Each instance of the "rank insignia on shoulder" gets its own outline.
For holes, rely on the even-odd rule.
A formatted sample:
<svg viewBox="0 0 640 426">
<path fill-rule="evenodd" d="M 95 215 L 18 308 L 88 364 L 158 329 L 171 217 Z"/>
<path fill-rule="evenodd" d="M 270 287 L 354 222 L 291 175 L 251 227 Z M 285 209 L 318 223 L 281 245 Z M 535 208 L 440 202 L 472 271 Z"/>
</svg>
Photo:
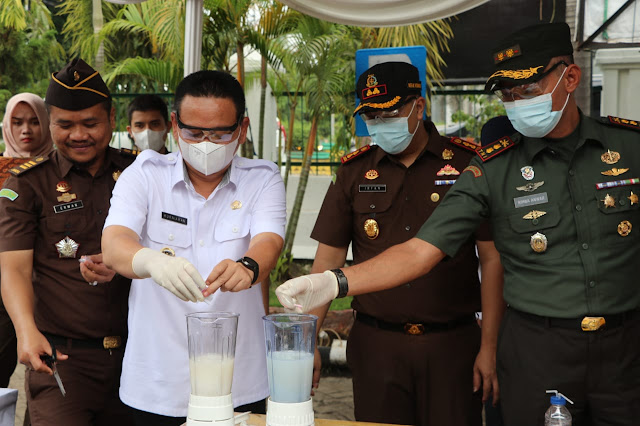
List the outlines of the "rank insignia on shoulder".
<svg viewBox="0 0 640 426">
<path fill-rule="evenodd" d="M 457 146 L 472 152 L 476 152 L 480 148 L 479 145 L 473 143 L 462 139 L 458 137 L 450 137 L 449 142 Z"/>
<path fill-rule="evenodd" d="M 353 152 L 347 154 L 341 158 L 342 165 L 350 161 L 368 151 L 371 149 L 371 145 L 366 145 Z"/>
<path fill-rule="evenodd" d="M 477 155 L 485 162 L 501 153 L 515 145 L 516 143 L 510 138 L 506 136 L 488 145 L 477 150 Z"/>
<path fill-rule="evenodd" d="M 8 170 L 13 176 L 18 176 L 27 171 L 47 161 L 49 157 L 36 157 L 14 167 Z"/>
<path fill-rule="evenodd" d="M 120 148 L 120 152 L 127 155 L 132 156 L 136 156 L 140 154 L 142 152 L 139 150 L 134 150 L 126 148 Z"/>
<path fill-rule="evenodd" d="M 640 121 L 621 118 L 612 116 L 608 116 L 604 123 L 607 123 L 628 128 L 631 128 L 640 131 Z"/>
</svg>

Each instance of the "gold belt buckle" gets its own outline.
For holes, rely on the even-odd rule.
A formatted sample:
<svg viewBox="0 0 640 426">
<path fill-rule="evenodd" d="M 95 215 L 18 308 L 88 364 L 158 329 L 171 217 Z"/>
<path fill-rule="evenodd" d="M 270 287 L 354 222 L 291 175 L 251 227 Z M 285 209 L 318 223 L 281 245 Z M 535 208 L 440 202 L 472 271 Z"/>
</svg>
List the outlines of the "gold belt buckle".
<svg viewBox="0 0 640 426">
<path fill-rule="evenodd" d="M 404 326 L 405 333 L 411 335 L 420 335 L 424 334 L 425 330 L 423 324 L 419 324 L 407 323 Z"/>
<path fill-rule="evenodd" d="M 581 324 L 582 331 L 596 331 L 602 327 L 606 322 L 603 317 L 583 317 Z"/>
<path fill-rule="evenodd" d="M 118 348 L 120 347 L 122 343 L 121 338 L 120 336 L 105 336 L 103 340 L 103 347 L 106 349 L 113 349 Z"/>
</svg>

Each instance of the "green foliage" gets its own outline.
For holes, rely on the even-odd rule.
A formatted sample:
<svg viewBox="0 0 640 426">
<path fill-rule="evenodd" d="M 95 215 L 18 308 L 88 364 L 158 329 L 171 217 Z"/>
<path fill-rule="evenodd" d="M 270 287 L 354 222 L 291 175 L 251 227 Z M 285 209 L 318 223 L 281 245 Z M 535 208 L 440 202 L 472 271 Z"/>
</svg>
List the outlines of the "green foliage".
<svg viewBox="0 0 640 426">
<path fill-rule="evenodd" d="M 274 268 L 270 273 L 270 283 L 279 283 L 283 282 L 288 275 L 290 266 L 293 259 L 292 253 L 283 251 L 280 255 Z"/>
<path fill-rule="evenodd" d="M 465 129 L 469 132 L 469 136 L 474 138 L 480 140 L 482 126 L 491 118 L 501 115 L 507 115 L 503 105 L 495 96 L 489 95 L 467 95 L 459 98 L 469 102 L 472 106 L 474 110 L 474 114 L 468 114 L 460 110 L 452 114 L 452 121 L 465 124 Z"/>
</svg>

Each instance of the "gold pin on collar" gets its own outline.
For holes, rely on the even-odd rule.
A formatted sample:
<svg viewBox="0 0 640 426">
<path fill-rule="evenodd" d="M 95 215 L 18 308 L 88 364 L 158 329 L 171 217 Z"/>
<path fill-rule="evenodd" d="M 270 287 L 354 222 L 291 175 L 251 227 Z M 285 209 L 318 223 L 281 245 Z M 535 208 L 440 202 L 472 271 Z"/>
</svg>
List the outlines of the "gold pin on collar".
<svg viewBox="0 0 640 426">
<path fill-rule="evenodd" d="M 121 170 L 117 170 L 112 173 L 112 177 L 114 181 L 117 181 L 122 173 L 122 171 Z"/>
<path fill-rule="evenodd" d="M 443 160 L 449 160 L 453 159 L 454 155 L 453 151 L 449 149 L 444 149 L 441 155 Z"/>
</svg>

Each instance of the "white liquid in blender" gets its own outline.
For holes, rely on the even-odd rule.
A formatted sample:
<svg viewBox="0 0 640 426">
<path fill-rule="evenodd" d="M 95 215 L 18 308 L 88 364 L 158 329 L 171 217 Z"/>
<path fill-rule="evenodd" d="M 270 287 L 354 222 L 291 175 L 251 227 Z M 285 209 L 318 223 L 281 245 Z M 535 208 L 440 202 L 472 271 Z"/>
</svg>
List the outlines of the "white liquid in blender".
<svg viewBox="0 0 640 426">
<path fill-rule="evenodd" d="M 205 355 L 194 358 L 190 358 L 191 391 L 193 395 L 210 397 L 217 396 L 223 396 L 231 393 L 234 363 L 234 358 L 227 358 L 222 360 L 220 356 L 212 355 Z"/>
<path fill-rule="evenodd" d="M 295 351 L 282 351 L 278 352 L 272 352 L 267 355 L 268 378 L 270 387 L 270 396 L 272 401 L 280 403 L 294 403 L 303 402 L 309 400 L 310 396 L 313 368 L 314 355 L 307 352 Z"/>
</svg>

